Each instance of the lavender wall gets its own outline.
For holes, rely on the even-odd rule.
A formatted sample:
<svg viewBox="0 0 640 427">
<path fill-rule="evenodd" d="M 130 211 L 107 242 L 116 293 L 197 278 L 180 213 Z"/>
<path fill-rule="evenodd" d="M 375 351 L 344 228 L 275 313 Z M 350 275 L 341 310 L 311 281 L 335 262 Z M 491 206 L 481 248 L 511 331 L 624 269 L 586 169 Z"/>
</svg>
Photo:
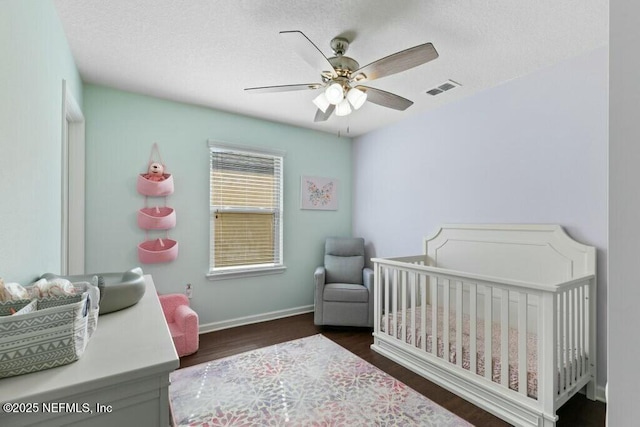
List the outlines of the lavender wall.
<svg viewBox="0 0 640 427">
<path fill-rule="evenodd" d="M 370 256 L 398 256 L 421 253 L 422 237 L 430 235 L 441 223 L 560 223 L 574 239 L 598 247 L 598 267 L 599 299 L 598 304 L 599 366 L 598 383 L 603 388 L 606 376 L 607 239 L 608 109 L 608 47 L 603 47 L 477 94 L 471 97 L 358 138 L 354 142 L 353 233 L 366 238 Z"/>
</svg>

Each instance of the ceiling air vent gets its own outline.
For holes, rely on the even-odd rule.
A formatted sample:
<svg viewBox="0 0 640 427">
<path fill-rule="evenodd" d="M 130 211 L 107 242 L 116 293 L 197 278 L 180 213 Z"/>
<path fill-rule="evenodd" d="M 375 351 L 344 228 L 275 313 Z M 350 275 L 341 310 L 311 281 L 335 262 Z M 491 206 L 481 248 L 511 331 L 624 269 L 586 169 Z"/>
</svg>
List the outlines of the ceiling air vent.
<svg viewBox="0 0 640 427">
<path fill-rule="evenodd" d="M 448 81 L 440 85 L 439 86 L 427 91 L 427 93 L 433 96 L 437 95 L 444 92 L 456 87 L 461 86 L 461 84 L 452 80 L 448 80 Z"/>
</svg>

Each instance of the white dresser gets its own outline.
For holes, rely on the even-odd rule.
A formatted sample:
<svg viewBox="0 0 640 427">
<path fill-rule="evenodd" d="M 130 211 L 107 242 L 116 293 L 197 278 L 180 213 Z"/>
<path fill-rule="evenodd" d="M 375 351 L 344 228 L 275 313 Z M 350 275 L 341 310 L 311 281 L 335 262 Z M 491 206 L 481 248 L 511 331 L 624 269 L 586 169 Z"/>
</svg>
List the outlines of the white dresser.
<svg viewBox="0 0 640 427">
<path fill-rule="evenodd" d="M 179 360 L 166 324 L 151 276 L 145 275 L 146 287 L 144 296 L 136 305 L 117 312 L 99 316 L 98 326 L 83 355 L 79 360 L 68 365 L 21 376 L 0 379 L 0 426 L 62 426 L 71 424 L 79 426 L 115 426 L 119 427 L 138 426 L 161 427 L 170 425 L 168 390 L 170 372 L 179 367 Z M 9 414 L 2 409 L 7 402 L 22 404 L 12 405 L 14 409 L 22 411 Z"/>
</svg>

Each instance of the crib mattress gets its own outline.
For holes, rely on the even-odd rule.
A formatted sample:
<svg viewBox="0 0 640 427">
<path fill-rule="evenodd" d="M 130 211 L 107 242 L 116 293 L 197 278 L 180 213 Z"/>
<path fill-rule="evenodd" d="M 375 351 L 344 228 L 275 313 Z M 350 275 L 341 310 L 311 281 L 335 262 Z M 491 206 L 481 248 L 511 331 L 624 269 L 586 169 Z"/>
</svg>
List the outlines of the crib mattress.
<svg viewBox="0 0 640 427">
<path fill-rule="evenodd" d="M 422 310 L 418 305 L 415 309 L 415 329 L 411 324 L 412 308 L 396 313 L 396 338 L 402 339 L 402 317 L 405 316 L 406 333 L 405 342 L 421 349 L 423 334 L 421 330 L 422 318 Z M 527 333 L 527 396 L 537 399 L 537 335 L 533 333 Z M 518 354 L 518 330 L 514 328 L 509 328 L 508 335 L 508 387 L 513 390 L 519 390 Z M 500 383 L 502 370 L 501 351 L 501 325 L 495 321 L 492 325 L 492 334 L 491 377 L 494 382 Z M 479 319 L 477 325 L 477 339 L 476 343 L 477 353 L 476 373 L 481 376 L 485 375 L 486 363 L 484 341 L 485 343 L 485 333 L 484 320 Z M 470 323 L 468 315 L 463 315 L 462 336 L 462 360 L 461 365 L 463 369 L 470 370 Z M 451 310 L 449 317 L 449 362 L 453 364 L 457 363 L 456 313 Z M 444 312 L 441 306 L 438 310 L 437 341 L 437 357 L 444 358 L 444 342 L 442 338 Z M 432 329 L 432 312 L 431 305 L 426 305 L 426 322 L 427 328 L 425 352 L 431 353 L 433 344 Z M 381 319 L 381 331 L 386 333 L 387 315 L 383 315 Z"/>
</svg>

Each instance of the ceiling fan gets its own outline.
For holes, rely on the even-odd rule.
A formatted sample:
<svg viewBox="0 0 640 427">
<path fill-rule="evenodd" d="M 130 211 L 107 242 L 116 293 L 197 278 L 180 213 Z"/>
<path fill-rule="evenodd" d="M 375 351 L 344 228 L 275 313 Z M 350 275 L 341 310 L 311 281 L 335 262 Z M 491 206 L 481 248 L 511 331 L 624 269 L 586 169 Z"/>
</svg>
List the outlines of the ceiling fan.
<svg viewBox="0 0 640 427">
<path fill-rule="evenodd" d="M 410 69 L 435 59 L 439 56 L 432 43 L 425 43 L 387 56 L 362 67 L 352 58 L 345 56 L 350 42 L 345 38 L 339 37 L 332 39 L 330 44 L 335 56 L 327 58 L 309 38 L 300 31 L 283 31 L 279 33 L 303 59 L 320 72 L 321 82 L 245 88 L 245 92 L 260 93 L 325 89 L 312 101 L 318 108 L 314 120 L 315 122 L 326 121 L 334 111 L 337 116 L 349 115 L 353 109 L 358 109 L 367 101 L 386 107 L 402 111 L 413 105 L 412 101 L 395 94 L 360 84 Z"/>
</svg>

